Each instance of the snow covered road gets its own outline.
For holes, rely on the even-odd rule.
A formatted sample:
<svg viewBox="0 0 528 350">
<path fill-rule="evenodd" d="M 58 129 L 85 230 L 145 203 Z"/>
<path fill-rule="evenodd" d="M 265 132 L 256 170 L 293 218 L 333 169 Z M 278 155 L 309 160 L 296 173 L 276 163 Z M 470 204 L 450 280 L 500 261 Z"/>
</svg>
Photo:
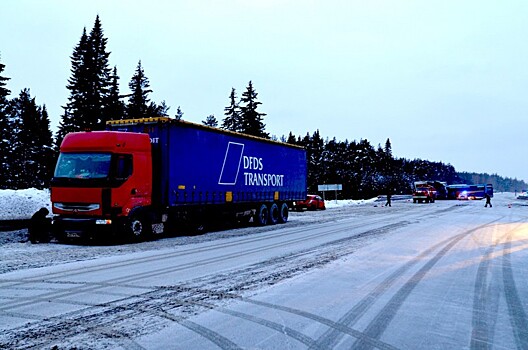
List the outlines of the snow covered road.
<svg viewBox="0 0 528 350">
<path fill-rule="evenodd" d="M 4 244 L 0 257 L 0 348 L 117 349 L 334 349 L 515 348 L 528 348 L 528 285 L 526 281 L 528 256 L 528 206 L 517 205 L 512 194 L 497 194 L 492 208 L 484 208 L 481 201 L 438 201 L 433 204 L 416 204 L 406 201 L 396 201 L 388 208 L 367 204 L 360 206 L 334 208 L 323 212 L 292 213 L 289 223 L 272 227 L 236 229 L 192 237 L 178 237 L 131 245 L 107 246 Z"/>
</svg>

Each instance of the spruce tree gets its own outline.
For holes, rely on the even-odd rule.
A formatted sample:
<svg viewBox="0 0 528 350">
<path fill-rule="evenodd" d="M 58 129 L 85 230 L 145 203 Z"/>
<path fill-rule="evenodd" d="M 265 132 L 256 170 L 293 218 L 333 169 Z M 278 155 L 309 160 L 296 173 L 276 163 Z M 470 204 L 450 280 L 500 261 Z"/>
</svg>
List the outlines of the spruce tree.
<svg viewBox="0 0 528 350">
<path fill-rule="evenodd" d="M 183 120 L 183 118 L 184 112 L 182 111 L 180 106 L 178 106 L 177 109 L 175 117 L 175 120 Z"/>
<path fill-rule="evenodd" d="M 225 117 L 221 126 L 222 129 L 233 131 L 241 131 L 241 120 L 239 104 L 236 100 L 236 93 L 234 88 L 232 88 L 231 93 L 229 97 L 230 101 L 230 105 L 224 108 L 224 113 Z"/>
<path fill-rule="evenodd" d="M 208 116 L 207 116 L 205 120 L 202 121 L 203 125 L 209 126 L 212 127 L 217 127 L 218 125 L 218 121 L 214 115 L 212 114 Z"/>
<path fill-rule="evenodd" d="M 5 189 L 9 187 L 7 185 L 10 174 L 11 156 L 10 158 L 11 148 L 11 130 L 9 116 L 9 110 L 10 104 L 7 97 L 10 95 L 10 91 L 6 87 L 6 82 L 10 79 L 2 75 L 5 68 L 5 65 L 0 62 L 0 189 Z"/>
<path fill-rule="evenodd" d="M 102 27 L 98 14 L 89 37 L 90 47 L 87 58 L 90 65 L 90 72 L 89 80 L 91 83 L 88 90 L 88 106 L 89 110 L 88 119 L 89 127 L 94 130 L 100 130 L 104 129 L 108 117 L 105 113 L 109 98 L 108 98 L 112 81 L 111 71 L 108 60 L 110 53 L 106 51 L 107 40 L 104 36 Z"/>
<path fill-rule="evenodd" d="M 132 119 L 139 118 L 143 118 L 148 116 L 148 109 L 150 100 L 147 95 L 153 91 L 149 89 L 150 86 L 148 78 L 146 77 L 140 60 L 137 66 L 134 74 L 131 79 L 129 83 L 129 87 L 132 93 L 128 95 L 129 101 L 127 107 L 127 117 Z"/>
<path fill-rule="evenodd" d="M 38 134 L 37 129 L 39 124 L 40 112 L 35 102 L 35 98 L 31 98 L 29 89 L 25 89 L 20 92 L 18 97 L 12 100 L 12 108 L 11 113 L 13 140 L 12 145 L 13 159 L 17 160 L 11 165 L 11 188 L 16 189 L 35 187 L 39 187 L 37 178 L 39 161 L 38 147 L 36 134 Z"/>
<path fill-rule="evenodd" d="M 103 129 L 108 118 L 107 112 L 110 101 L 110 92 L 112 81 L 108 60 L 110 53 L 106 51 L 107 40 L 104 36 L 99 16 L 97 16 L 92 30 L 89 35 L 84 27 L 81 38 L 71 57 L 71 76 L 68 81 L 67 87 L 70 92 L 67 105 L 63 107 L 64 110 L 55 142 L 58 147 L 67 133 L 89 129 L 94 130 Z"/>
<path fill-rule="evenodd" d="M 59 147 L 65 135 L 71 132 L 80 131 L 87 126 L 86 119 L 86 99 L 88 87 L 90 84 L 88 71 L 89 69 L 87 59 L 88 53 L 90 49 L 89 39 L 85 27 L 82 36 L 71 57 L 71 77 L 69 78 L 67 88 L 70 92 L 67 105 L 63 107 L 64 111 L 59 126 L 56 137 L 56 146 Z"/>
<path fill-rule="evenodd" d="M 298 145 L 299 144 L 296 139 L 295 135 L 290 131 L 290 132 L 286 141 L 286 143 L 294 145 Z"/>
<path fill-rule="evenodd" d="M 48 188 L 51 177 L 52 178 L 56 160 L 56 155 L 53 148 L 53 136 L 50 127 L 50 120 L 45 104 L 39 109 L 38 118 L 36 125 L 36 155 L 38 162 L 37 176 L 38 180 L 37 188 Z"/>
<path fill-rule="evenodd" d="M 146 117 L 153 117 L 151 118 L 160 117 L 168 117 L 168 110 L 171 108 L 165 104 L 167 103 L 163 100 L 158 106 L 155 102 L 151 101 L 147 109 Z"/>
<path fill-rule="evenodd" d="M 120 78 L 117 74 L 117 67 L 114 66 L 113 72 L 111 76 L 111 82 L 108 95 L 107 100 L 105 104 L 105 115 L 107 118 L 107 120 L 120 120 L 125 119 L 125 105 L 121 98 L 119 88 L 119 78 Z"/>
<path fill-rule="evenodd" d="M 267 115 L 257 111 L 258 106 L 263 104 L 257 100 L 258 94 L 253 87 L 252 82 L 250 80 L 248 86 L 246 90 L 242 95 L 241 102 L 244 104 L 240 107 L 241 113 L 241 132 L 246 134 L 260 137 L 269 138 L 269 134 L 265 132 L 265 125 L 263 122 L 263 117 Z"/>
</svg>

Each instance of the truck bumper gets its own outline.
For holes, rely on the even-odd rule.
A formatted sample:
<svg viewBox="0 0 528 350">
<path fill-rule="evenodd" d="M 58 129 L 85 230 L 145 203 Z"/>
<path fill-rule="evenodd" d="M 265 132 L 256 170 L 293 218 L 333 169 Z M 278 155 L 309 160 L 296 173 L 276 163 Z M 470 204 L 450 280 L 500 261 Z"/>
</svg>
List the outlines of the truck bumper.
<svg viewBox="0 0 528 350">
<path fill-rule="evenodd" d="M 52 226 L 53 234 L 58 240 L 77 239 L 86 239 L 105 238 L 118 235 L 122 230 L 123 224 L 121 219 L 115 219 L 111 220 L 99 218 L 80 218 L 58 217 L 54 217 Z"/>
</svg>

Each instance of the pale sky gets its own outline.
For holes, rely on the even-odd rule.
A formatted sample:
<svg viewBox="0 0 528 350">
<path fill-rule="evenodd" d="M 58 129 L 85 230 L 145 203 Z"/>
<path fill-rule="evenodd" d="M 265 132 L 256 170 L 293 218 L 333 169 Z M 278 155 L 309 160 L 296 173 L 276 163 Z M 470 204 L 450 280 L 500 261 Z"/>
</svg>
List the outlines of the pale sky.
<svg viewBox="0 0 528 350">
<path fill-rule="evenodd" d="M 128 93 L 128 83 L 140 59 L 153 91 L 149 98 L 156 102 L 166 101 L 171 117 L 181 105 L 185 120 L 199 123 L 212 113 L 221 121 L 233 86 L 239 98 L 251 79 L 262 104 L 259 111 L 266 113 L 266 131 L 279 137 L 290 132 L 303 136 L 319 129 L 322 136 L 342 141 L 366 139 L 375 147 L 390 138 L 395 157 L 418 158 L 453 164 L 457 171 L 487 172 L 528 181 L 527 141 L 528 137 L 528 1 L 479 1 L 285 0 L 160 1 L 108 0 L 75 1 L 71 0 L 1 0 L 0 5 L 0 61 L 7 66 L 2 75 L 12 79 L 7 83 L 13 98 L 26 86 L 39 105 L 46 104 L 54 133 L 69 95 L 66 87 L 71 67 L 70 57 L 81 36 L 84 27 L 90 31 L 98 14 L 101 18 L 111 67 L 117 66 L 122 93 Z"/>
</svg>

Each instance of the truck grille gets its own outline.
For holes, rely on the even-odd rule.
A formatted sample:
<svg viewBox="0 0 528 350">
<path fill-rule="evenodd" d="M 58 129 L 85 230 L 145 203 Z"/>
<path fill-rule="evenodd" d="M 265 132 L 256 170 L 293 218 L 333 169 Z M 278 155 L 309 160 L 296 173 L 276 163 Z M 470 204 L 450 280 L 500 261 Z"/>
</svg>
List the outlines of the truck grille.
<svg viewBox="0 0 528 350">
<path fill-rule="evenodd" d="M 96 203 L 91 204 L 89 203 L 55 203 L 53 204 L 54 208 L 65 211 L 78 212 L 85 212 L 97 210 L 100 208 L 100 205 Z"/>
</svg>

